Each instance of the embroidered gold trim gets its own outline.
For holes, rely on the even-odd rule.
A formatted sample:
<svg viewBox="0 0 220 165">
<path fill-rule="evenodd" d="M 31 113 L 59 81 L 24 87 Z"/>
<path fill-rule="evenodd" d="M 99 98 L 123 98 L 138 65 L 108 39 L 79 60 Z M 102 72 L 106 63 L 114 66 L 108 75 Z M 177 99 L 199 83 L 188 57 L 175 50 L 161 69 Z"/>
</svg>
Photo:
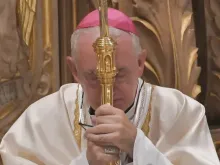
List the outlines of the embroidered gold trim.
<svg viewBox="0 0 220 165">
<path fill-rule="evenodd" d="M 154 89 L 155 86 L 152 85 L 151 94 L 150 98 L 149 107 L 146 118 L 145 119 L 144 124 L 142 126 L 142 131 L 144 132 L 145 136 L 148 136 L 150 129 L 149 122 L 150 124 L 151 116 L 151 110 L 152 96 Z"/>
<path fill-rule="evenodd" d="M 73 129 L 75 139 L 77 143 L 79 150 L 81 150 L 81 128 L 78 122 L 79 116 L 79 83 L 77 88 L 76 95 L 75 105 L 74 118 L 74 131 Z"/>
</svg>

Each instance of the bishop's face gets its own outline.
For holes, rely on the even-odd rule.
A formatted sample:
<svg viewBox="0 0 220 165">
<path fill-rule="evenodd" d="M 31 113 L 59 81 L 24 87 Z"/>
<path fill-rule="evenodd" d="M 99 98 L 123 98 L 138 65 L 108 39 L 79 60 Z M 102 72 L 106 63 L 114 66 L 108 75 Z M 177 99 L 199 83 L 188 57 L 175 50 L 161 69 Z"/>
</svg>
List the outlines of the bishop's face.
<svg viewBox="0 0 220 165">
<path fill-rule="evenodd" d="M 145 58 L 145 54 L 141 53 L 139 56 L 134 54 L 134 50 L 130 34 L 124 32 L 117 40 L 116 54 L 115 58 L 116 66 L 118 73 L 115 80 L 113 91 L 113 106 L 117 108 L 121 109 L 125 111 L 134 101 L 137 88 L 138 78 L 142 75 L 143 71 Z M 71 63 L 72 66 L 71 68 L 75 68 L 77 70 L 71 69 L 75 79 L 81 84 L 86 96 L 89 103 L 94 109 L 98 108 L 101 104 L 101 88 L 99 80 L 97 78 L 96 74 L 97 58 L 92 46 L 94 42 L 88 34 L 87 35 L 81 36 L 78 43 L 77 56 Z"/>
</svg>

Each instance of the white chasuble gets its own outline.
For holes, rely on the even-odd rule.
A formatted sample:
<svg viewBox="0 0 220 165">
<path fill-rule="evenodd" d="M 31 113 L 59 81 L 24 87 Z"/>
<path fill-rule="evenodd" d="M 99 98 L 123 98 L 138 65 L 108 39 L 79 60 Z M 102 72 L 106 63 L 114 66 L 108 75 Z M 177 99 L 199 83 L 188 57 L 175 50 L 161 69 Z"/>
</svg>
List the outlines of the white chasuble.
<svg viewBox="0 0 220 165">
<path fill-rule="evenodd" d="M 178 91 L 174 89 L 160 87 L 151 85 L 139 80 L 136 97 L 133 105 L 126 114 L 130 120 L 137 128 L 137 135 L 135 140 L 133 156 L 133 162 L 127 163 L 126 156 L 122 158 L 122 164 L 133 165 L 168 165 L 172 164 L 177 165 L 220 165 L 210 134 L 205 115 L 205 109 L 201 104 Z M 68 84 L 61 87 L 59 91 L 55 93 L 43 98 L 31 105 L 29 107 L 14 124 L 6 134 L 3 139 L 0 146 L 0 152 L 4 165 L 89 165 L 86 156 L 86 140 L 84 137 L 84 131 L 79 124 L 79 118 L 82 117 L 84 121 L 91 124 L 90 115 L 88 111 L 89 107 L 86 102 L 86 96 L 84 96 L 81 86 L 78 84 Z"/>
</svg>

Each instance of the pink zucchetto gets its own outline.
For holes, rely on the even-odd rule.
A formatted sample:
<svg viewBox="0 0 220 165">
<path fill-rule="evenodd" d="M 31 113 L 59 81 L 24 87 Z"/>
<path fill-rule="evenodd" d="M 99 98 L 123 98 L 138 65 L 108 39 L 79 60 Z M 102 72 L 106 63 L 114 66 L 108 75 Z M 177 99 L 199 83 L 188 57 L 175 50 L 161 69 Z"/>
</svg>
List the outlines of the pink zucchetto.
<svg viewBox="0 0 220 165">
<path fill-rule="evenodd" d="M 113 27 L 124 31 L 133 33 L 133 34 L 137 35 L 136 27 L 135 26 L 131 19 L 126 15 L 120 11 L 112 8 L 108 8 L 108 25 L 111 27 Z M 93 27 L 99 26 L 100 22 L 99 21 L 99 12 L 98 10 L 94 10 L 86 16 L 84 18 L 79 24 L 76 29 L 76 30 L 79 29 Z"/>
</svg>

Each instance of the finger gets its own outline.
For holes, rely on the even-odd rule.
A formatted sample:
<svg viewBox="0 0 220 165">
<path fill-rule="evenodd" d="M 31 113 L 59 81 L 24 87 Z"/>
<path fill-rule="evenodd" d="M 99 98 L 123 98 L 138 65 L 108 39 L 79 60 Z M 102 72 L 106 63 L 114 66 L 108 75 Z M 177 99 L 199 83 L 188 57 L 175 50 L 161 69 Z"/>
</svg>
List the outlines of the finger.
<svg viewBox="0 0 220 165">
<path fill-rule="evenodd" d="M 98 146 L 103 147 L 113 146 L 113 144 L 111 143 L 97 142 L 95 143 L 94 144 Z"/>
<path fill-rule="evenodd" d="M 88 134 L 106 134 L 115 132 L 117 129 L 117 125 L 113 124 L 101 124 L 99 125 L 94 126 L 96 127 L 89 128 L 86 130 L 85 134 L 86 138 Z"/>
<path fill-rule="evenodd" d="M 122 117 L 117 115 L 114 116 L 108 115 L 106 116 L 98 116 L 96 119 L 96 123 L 97 125 L 102 124 L 114 124 L 119 122 L 123 119 L 120 118 Z"/>
<path fill-rule="evenodd" d="M 90 142 L 91 141 L 95 143 L 100 143 L 98 142 L 103 143 L 111 144 L 116 145 L 114 144 L 116 141 L 117 136 L 118 138 L 117 133 L 117 132 L 113 132 L 115 133 L 101 134 L 87 134 L 87 138 Z"/>
<path fill-rule="evenodd" d="M 113 106 L 106 104 L 105 105 L 101 105 L 95 112 L 96 117 L 101 116 L 112 115 L 116 115 L 116 114 L 120 112 L 118 111 L 123 111 L 116 108 L 113 107 Z"/>
<path fill-rule="evenodd" d="M 95 143 L 91 141 L 87 140 L 87 146 L 88 148 L 93 146 L 94 144 L 95 146 Z"/>
<path fill-rule="evenodd" d="M 113 144 L 101 143 L 102 142 L 95 143 L 88 140 L 87 143 L 87 147 L 88 149 L 92 149 L 93 152 L 100 152 L 104 153 L 104 148 L 109 146 L 113 146 Z"/>
<path fill-rule="evenodd" d="M 97 156 L 97 160 L 101 162 L 106 163 L 115 162 L 119 160 L 119 155 L 112 155 L 103 153 L 99 153 Z"/>
<path fill-rule="evenodd" d="M 98 152 L 103 152 L 104 151 L 102 146 L 101 148 L 101 146 L 96 144 L 93 142 L 88 140 L 87 143 L 87 148 L 91 150 L 93 150 L 91 151 L 95 153 Z"/>
</svg>

